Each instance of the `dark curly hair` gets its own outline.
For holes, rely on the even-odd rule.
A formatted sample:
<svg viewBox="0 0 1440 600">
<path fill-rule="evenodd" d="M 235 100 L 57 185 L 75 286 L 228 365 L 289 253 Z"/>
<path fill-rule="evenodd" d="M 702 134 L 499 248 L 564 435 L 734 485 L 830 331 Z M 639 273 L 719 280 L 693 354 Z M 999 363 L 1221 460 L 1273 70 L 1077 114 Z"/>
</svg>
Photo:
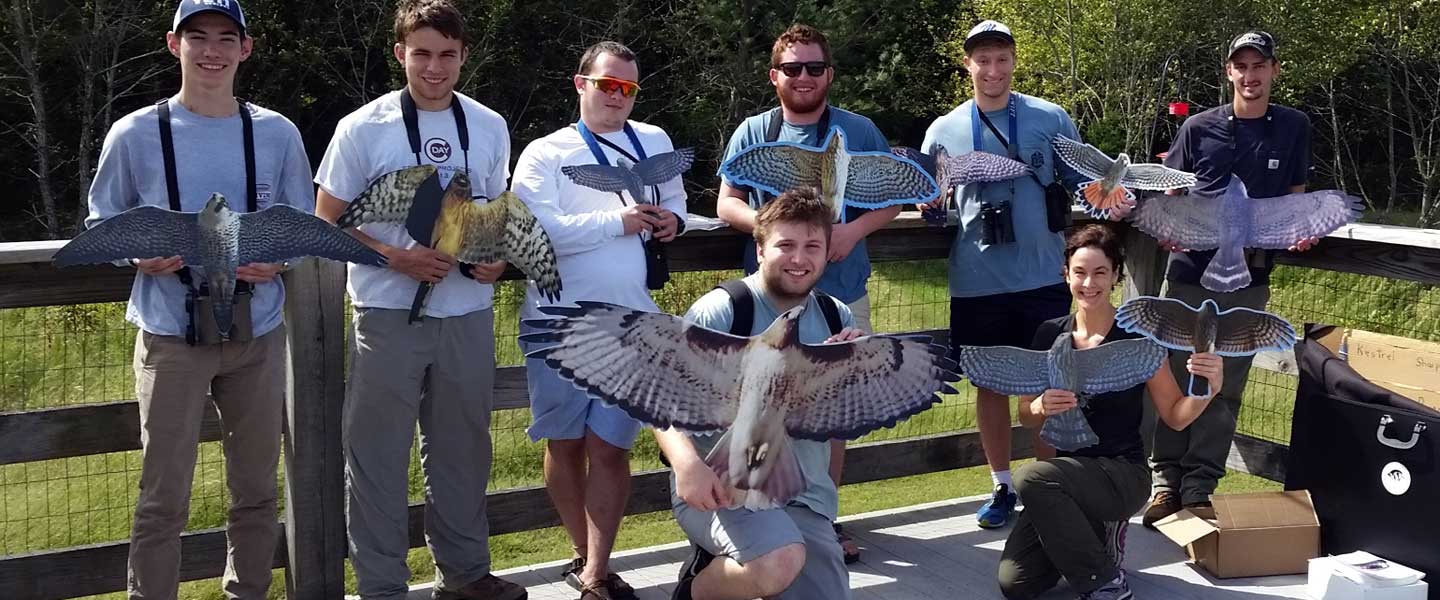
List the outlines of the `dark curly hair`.
<svg viewBox="0 0 1440 600">
<path fill-rule="evenodd" d="M 1081 248 L 1092 247 L 1100 250 L 1109 258 L 1114 266 L 1115 282 L 1123 281 L 1125 260 L 1123 239 L 1111 226 L 1095 223 L 1072 227 L 1065 235 L 1064 264 L 1062 270 L 1062 275 L 1068 271 L 1070 258 Z"/>
</svg>

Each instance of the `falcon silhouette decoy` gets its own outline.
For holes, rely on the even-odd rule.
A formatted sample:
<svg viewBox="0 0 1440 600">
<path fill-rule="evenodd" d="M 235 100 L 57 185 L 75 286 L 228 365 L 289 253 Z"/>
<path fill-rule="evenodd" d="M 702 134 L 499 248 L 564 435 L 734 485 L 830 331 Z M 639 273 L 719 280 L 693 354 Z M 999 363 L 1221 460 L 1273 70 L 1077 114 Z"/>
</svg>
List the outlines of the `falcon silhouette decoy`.
<svg viewBox="0 0 1440 600">
<path fill-rule="evenodd" d="M 1008 395 L 1040 395 L 1047 389 L 1069 390 L 1077 395 L 1078 407 L 1046 418 L 1040 436 L 1057 449 L 1071 451 L 1098 443 L 1098 437 L 1090 427 L 1082 411 L 1088 404 L 1088 396 L 1124 390 L 1143 383 L 1156 373 L 1166 357 L 1165 350 L 1149 340 L 1141 339 L 1120 340 L 1081 350 L 1074 350 L 1071 333 L 1065 332 L 1058 336 L 1048 351 L 1038 351 L 1006 346 L 981 347 L 961 345 L 958 362 L 961 373 L 977 386 Z"/>
<path fill-rule="evenodd" d="M 950 188 L 976 182 L 997 182 L 1020 178 L 1032 172 L 1028 164 L 1003 156 L 982 151 L 974 151 L 955 156 L 950 156 L 943 145 L 936 144 L 931 147 L 931 155 L 909 147 L 891 147 L 892 153 L 910 160 L 919 165 L 936 180 L 940 195 L 944 195 Z"/>
<path fill-rule="evenodd" d="M 352 202 L 337 220 L 337 225 L 343 228 L 354 227 L 368 223 L 404 224 L 412 237 L 421 242 L 432 239 L 431 247 L 464 263 L 509 262 L 534 281 L 542 295 L 552 300 L 558 300 L 562 286 L 553 245 L 540 223 L 518 197 L 507 191 L 481 205 L 472 200 L 469 177 L 463 172 L 456 172 L 444 190 L 442 199 L 434 206 L 427 202 L 426 186 L 438 186 L 438 174 L 434 165 L 420 165 L 389 173 L 378 178 Z M 416 320 L 430 286 L 422 282 L 411 316 L 412 322 Z"/>
<path fill-rule="evenodd" d="M 722 481 L 746 493 L 737 495 L 736 502 L 754 510 L 783 506 L 806 486 L 790 438 L 814 440 L 855 439 L 880 427 L 889 427 L 941 401 L 935 393 L 955 393 L 948 383 L 960 380 L 944 347 L 930 343 L 927 337 L 870 336 L 843 343 L 812 345 L 798 342 L 799 321 L 804 305 L 786 311 L 762 333 L 748 339 L 709 329 L 672 315 L 639 311 L 607 303 L 580 301 L 578 307 L 548 306 L 539 309 L 558 318 L 526 320 L 527 324 L 545 330 L 520 336 L 523 341 L 551 344 L 526 355 L 541 359 L 578 387 L 653 426 L 695 432 L 727 430 L 704 460 Z"/>
<path fill-rule="evenodd" d="M 636 203 L 654 203 L 653 199 L 647 198 L 645 189 L 650 186 L 656 186 L 674 179 L 690 168 L 694 158 L 694 148 L 683 148 L 650 157 L 633 164 L 623 157 L 618 158 L 615 166 L 594 164 L 562 166 L 561 171 L 576 184 L 605 192 L 615 192 L 628 191 Z"/>
<path fill-rule="evenodd" d="M 1094 180 L 1081 185 L 1076 194 L 1088 215 L 1108 219 L 1112 209 L 1124 202 L 1133 203 L 1135 199 L 1132 189 L 1159 191 L 1191 187 L 1196 184 L 1196 177 L 1192 174 L 1153 163 L 1132 163 L 1127 154 L 1121 152 L 1115 160 L 1091 145 L 1058 135 L 1051 141 L 1056 154 L 1076 171 Z"/>
<path fill-rule="evenodd" d="M 1117 311 L 1116 324 L 1124 330 L 1142 335 L 1167 348 L 1178 351 L 1212 353 L 1227 357 L 1249 356 L 1265 350 L 1287 351 L 1298 341 L 1297 332 L 1289 322 L 1275 314 L 1243 307 L 1235 307 L 1221 312 L 1214 299 L 1205 299 L 1198 309 L 1178 299 L 1142 296 L 1125 302 Z M 1187 395 L 1207 397 L 1211 395 L 1208 383 L 1192 374 L 1189 379 Z"/>
<path fill-rule="evenodd" d="M 230 210 L 225 197 L 214 192 L 200 212 L 180 212 L 149 205 L 132 208 L 101 222 L 81 233 L 56 252 L 52 260 L 57 267 L 111 262 L 124 259 L 180 256 L 186 267 L 202 267 L 206 284 L 212 297 L 215 321 L 222 338 L 229 339 L 233 317 L 234 294 L 237 267 L 255 263 L 279 263 L 306 256 L 377 266 L 385 266 L 385 258 L 356 239 L 320 218 L 286 205 L 276 204 L 254 213 L 238 213 Z"/>
<path fill-rule="evenodd" d="M 1241 178 L 1232 175 L 1225 191 L 1217 196 L 1194 194 L 1169 195 L 1159 194 L 1144 199 L 1131 215 L 1133 225 L 1158 240 L 1170 241 L 1187 250 L 1217 250 L 1200 278 L 1204 288 L 1219 292 L 1231 292 L 1248 286 L 1251 281 L 1244 248 L 1287 249 L 1303 239 L 1322 237 L 1357 219 L 1363 209 L 1362 199 L 1337 190 L 1296 193 L 1272 198 L 1256 199 L 1249 198 Z"/>
<path fill-rule="evenodd" d="M 919 165 L 908 159 L 888 152 L 851 152 L 846 150 L 845 135 L 839 127 L 833 127 L 819 148 L 788 142 L 770 142 L 753 145 L 733 156 L 721 166 L 721 173 L 729 182 L 754 187 L 774 195 L 802 187 L 818 188 L 820 197 L 831 206 L 836 223 L 842 221 L 847 204 L 872 209 L 904 204 L 928 203 L 939 195 L 939 188 L 934 178 Z"/>
</svg>

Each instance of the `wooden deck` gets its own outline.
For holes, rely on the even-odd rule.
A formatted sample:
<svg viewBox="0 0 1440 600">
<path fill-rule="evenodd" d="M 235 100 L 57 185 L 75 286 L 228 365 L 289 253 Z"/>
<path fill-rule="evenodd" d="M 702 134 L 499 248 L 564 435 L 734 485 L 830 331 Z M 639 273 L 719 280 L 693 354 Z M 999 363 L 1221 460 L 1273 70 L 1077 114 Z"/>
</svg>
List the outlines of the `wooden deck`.
<svg viewBox="0 0 1440 600">
<path fill-rule="evenodd" d="M 863 548 L 862 562 L 852 565 L 850 579 L 853 600 L 905 600 L 965 598 L 1003 600 L 995 584 L 996 567 L 1009 529 L 985 530 L 976 527 L 974 513 L 985 498 L 965 498 L 841 518 L 847 529 Z M 1305 598 L 1303 575 L 1221 580 L 1214 579 L 1186 562 L 1185 552 L 1158 534 L 1140 526 L 1136 516 L 1129 530 L 1125 570 L 1137 599 L 1224 599 Z M 637 591 L 641 600 L 668 600 L 681 562 L 689 556 L 688 544 L 678 543 L 617 553 L 612 565 Z M 517 568 L 496 574 L 528 587 L 530 600 L 573 600 L 579 596 L 558 577 L 563 561 Z M 410 600 L 429 600 L 431 592 L 430 585 L 412 587 Z M 1042 597 L 1049 599 L 1075 598 L 1063 585 Z"/>
</svg>

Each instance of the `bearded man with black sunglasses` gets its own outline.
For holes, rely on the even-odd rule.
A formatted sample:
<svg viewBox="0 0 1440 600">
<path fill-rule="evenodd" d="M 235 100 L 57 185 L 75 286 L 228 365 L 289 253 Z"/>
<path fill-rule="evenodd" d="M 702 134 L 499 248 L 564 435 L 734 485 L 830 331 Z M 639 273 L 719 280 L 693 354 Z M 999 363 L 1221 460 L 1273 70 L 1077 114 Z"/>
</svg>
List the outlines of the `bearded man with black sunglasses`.
<svg viewBox="0 0 1440 600">
<path fill-rule="evenodd" d="M 874 123 L 866 117 L 829 105 L 828 92 L 835 75 L 829 43 L 823 33 L 810 25 L 794 24 L 777 37 L 771 52 L 769 76 L 781 106 L 747 118 L 733 133 L 721 163 L 753 145 L 777 140 L 819 146 L 833 127 L 843 130 L 848 151 L 889 151 L 889 143 Z M 828 262 L 815 288 L 846 303 L 854 317 L 856 328 L 872 333 L 869 298 L 865 286 L 872 271 L 864 239 L 900 214 L 901 206 L 872 210 L 846 206 L 843 221 L 833 225 L 827 259 Z M 758 208 L 774 198 L 758 190 L 726 180 L 723 176 L 717 204 L 717 215 L 733 228 L 750 234 L 755 228 Z M 844 457 L 844 441 L 833 441 L 829 475 L 839 485 Z M 747 276 L 758 270 L 754 244 L 745 244 L 743 263 Z M 848 563 L 859 558 L 859 549 L 842 536 Z M 833 522 L 835 506 L 825 510 Z"/>
</svg>

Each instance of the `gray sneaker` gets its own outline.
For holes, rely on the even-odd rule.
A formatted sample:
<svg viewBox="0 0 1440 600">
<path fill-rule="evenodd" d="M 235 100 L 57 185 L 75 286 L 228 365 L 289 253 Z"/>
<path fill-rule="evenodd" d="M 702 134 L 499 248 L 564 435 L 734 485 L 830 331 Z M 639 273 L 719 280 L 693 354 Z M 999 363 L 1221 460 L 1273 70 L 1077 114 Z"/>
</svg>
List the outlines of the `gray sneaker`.
<svg viewBox="0 0 1440 600">
<path fill-rule="evenodd" d="M 526 589 L 514 583 L 496 577 L 492 574 L 488 574 L 480 579 L 470 583 L 457 590 L 447 590 L 436 587 L 432 594 L 432 600 L 525 600 L 529 597 Z"/>
<path fill-rule="evenodd" d="M 1118 571 L 1116 577 L 1101 587 L 1088 593 L 1083 593 L 1078 596 L 1079 600 L 1131 600 L 1133 595 L 1125 579 L 1124 570 Z"/>
</svg>

